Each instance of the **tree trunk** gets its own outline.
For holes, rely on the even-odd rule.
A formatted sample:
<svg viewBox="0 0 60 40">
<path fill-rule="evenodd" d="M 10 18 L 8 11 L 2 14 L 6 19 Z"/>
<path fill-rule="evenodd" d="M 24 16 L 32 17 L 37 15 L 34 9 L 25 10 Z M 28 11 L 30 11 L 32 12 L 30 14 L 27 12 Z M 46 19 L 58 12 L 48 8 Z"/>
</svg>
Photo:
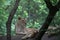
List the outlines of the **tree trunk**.
<svg viewBox="0 0 60 40">
<path fill-rule="evenodd" d="M 43 0 L 45 1 L 47 6 L 49 10 L 49 13 L 44 23 L 40 29 L 39 32 L 34 39 L 35 40 L 41 40 L 42 37 L 47 30 L 49 25 L 53 19 L 56 13 L 59 9 L 60 8 L 56 8 L 60 5 L 59 2 L 60 4 L 60 0 L 56 6 L 52 6 L 52 5 L 50 1 L 51 0 Z"/>
<path fill-rule="evenodd" d="M 11 40 L 11 23 L 14 15 L 18 7 L 19 3 L 20 0 L 16 0 L 15 3 L 14 7 L 11 11 L 7 21 L 6 23 L 7 33 L 7 40 Z"/>
</svg>

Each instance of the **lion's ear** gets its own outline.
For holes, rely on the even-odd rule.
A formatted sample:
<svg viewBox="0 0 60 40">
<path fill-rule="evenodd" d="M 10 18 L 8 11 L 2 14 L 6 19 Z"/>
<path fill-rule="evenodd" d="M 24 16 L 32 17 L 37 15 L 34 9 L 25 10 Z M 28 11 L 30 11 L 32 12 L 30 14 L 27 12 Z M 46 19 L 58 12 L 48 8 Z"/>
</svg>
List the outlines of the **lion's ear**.
<svg viewBox="0 0 60 40">
<path fill-rule="evenodd" d="M 18 17 L 18 20 L 21 20 L 21 17 Z"/>
</svg>

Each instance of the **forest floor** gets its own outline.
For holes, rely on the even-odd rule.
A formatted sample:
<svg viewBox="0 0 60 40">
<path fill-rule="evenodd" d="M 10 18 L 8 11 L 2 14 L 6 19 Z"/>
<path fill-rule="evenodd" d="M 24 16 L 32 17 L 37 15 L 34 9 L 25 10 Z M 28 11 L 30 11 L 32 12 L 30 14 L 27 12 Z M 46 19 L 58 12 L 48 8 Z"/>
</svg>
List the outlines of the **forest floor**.
<svg viewBox="0 0 60 40">
<path fill-rule="evenodd" d="M 45 34 L 44 35 L 42 38 L 42 40 L 60 40 L 60 35 L 53 36 L 49 37 L 47 36 L 49 35 Z M 17 36 L 12 36 L 11 40 L 21 40 L 22 35 L 15 35 Z M 0 40 L 6 40 L 6 36 L 0 36 Z M 30 38 L 31 39 L 25 39 L 28 40 L 34 40 Z"/>
</svg>

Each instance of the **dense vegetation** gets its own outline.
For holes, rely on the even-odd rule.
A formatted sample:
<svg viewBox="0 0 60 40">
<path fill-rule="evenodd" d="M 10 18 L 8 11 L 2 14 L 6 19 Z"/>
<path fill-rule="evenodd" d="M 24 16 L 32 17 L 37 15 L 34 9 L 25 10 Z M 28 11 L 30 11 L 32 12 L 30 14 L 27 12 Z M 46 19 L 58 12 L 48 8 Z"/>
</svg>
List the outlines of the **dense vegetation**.
<svg viewBox="0 0 60 40">
<path fill-rule="evenodd" d="M 20 2 L 17 10 L 15 15 L 14 16 L 11 26 L 11 33 L 14 34 L 15 32 L 15 24 L 19 15 L 23 18 L 26 18 L 27 25 L 25 26 L 29 28 L 29 27 L 32 28 L 40 28 L 44 22 L 46 17 L 47 17 L 49 11 L 48 8 L 47 8 L 45 3 L 44 0 L 20 0 Z M 0 3 L 0 34 L 5 35 L 6 35 L 6 22 L 8 18 L 9 14 L 13 7 L 15 2 L 15 0 L 1 0 Z M 58 25 L 59 27 L 60 23 L 60 10 L 59 10 L 53 20 L 50 25 L 55 26 L 57 26 Z M 51 0 L 52 5 L 56 5 L 59 0 Z"/>
</svg>

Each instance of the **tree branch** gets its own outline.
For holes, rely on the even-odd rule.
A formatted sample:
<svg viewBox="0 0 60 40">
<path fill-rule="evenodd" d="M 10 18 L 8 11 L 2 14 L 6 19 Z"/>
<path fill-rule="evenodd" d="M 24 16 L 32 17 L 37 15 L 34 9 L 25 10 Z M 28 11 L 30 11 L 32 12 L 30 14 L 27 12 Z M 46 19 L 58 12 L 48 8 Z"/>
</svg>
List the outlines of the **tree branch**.
<svg viewBox="0 0 60 40">
<path fill-rule="evenodd" d="M 15 3 L 14 8 L 12 9 L 8 18 L 8 21 L 6 22 L 7 34 L 7 40 L 11 40 L 11 23 L 14 15 L 18 7 L 19 3 L 20 0 L 16 0 Z"/>
<path fill-rule="evenodd" d="M 59 1 L 57 4 L 58 5 L 55 5 L 59 10 L 60 6 L 60 0 Z"/>
<path fill-rule="evenodd" d="M 44 0 L 48 8 L 51 9 L 53 7 L 51 2 L 49 1 L 51 0 Z"/>
<path fill-rule="evenodd" d="M 34 39 L 35 40 L 41 40 L 42 37 L 47 30 L 49 25 L 53 19 L 56 13 L 56 12 L 60 9 L 55 6 L 52 6 L 51 2 L 49 1 L 51 0 L 45 0 L 46 3 L 48 8 L 49 8 L 49 13 L 44 23 L 40 29 L 39 32 Z"/>
<path fill-rule="evenodd" d="M 47 30 L 49 25 L 54 17 L 57 11 L 51 11 L 53 10 L 49 11 L 49 13 L 44 23 L 40 29 L 39 32 L 34 40 L 41 40 L 42 37 Z"/>
</svg>

